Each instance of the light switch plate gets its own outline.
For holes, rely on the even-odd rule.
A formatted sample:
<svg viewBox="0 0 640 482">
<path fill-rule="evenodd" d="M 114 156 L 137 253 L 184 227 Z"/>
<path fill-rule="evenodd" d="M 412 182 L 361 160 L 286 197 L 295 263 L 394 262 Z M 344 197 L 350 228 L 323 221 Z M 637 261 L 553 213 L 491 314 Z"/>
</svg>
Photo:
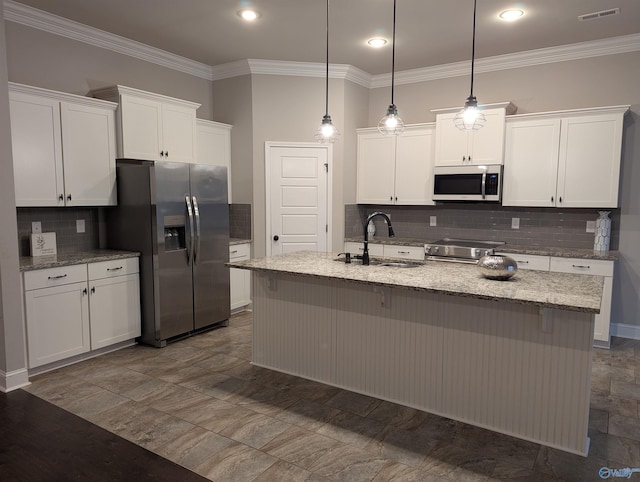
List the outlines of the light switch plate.
<svg viewBox="0 0 640 482">
<path fill-rule="evenodd" d="M 520 225 L 520 218 L 514 218 L 516 217 L 512 218 L 511 227 L 513 229 L 519 229 Z"/>
<path fill-rule="evenodd" d="M 589 233 L 595 233 L 596 223 L 595 221 L 586 221 L 586 232 Z"/>
<path fill-rule="evenodd" d="M 78 219 L 80 220 L 76 220 L 76 227 L 77 233 L 85 233 L 85 220 L 83 219 Z"/>
<path fill-rule="evenodd" d="M 32 225 L 32 233 L 34 234 L 38 234 L 42 233 L 42 228 L 41 223 L 40 221 L 36 221 L 31 223 Z"/>
<path fill-rule="evenodd" d="M 433 227 L 437 226 L 437 217 L 435 216 L 430 216 L 430 226 Z"/>
</svg>

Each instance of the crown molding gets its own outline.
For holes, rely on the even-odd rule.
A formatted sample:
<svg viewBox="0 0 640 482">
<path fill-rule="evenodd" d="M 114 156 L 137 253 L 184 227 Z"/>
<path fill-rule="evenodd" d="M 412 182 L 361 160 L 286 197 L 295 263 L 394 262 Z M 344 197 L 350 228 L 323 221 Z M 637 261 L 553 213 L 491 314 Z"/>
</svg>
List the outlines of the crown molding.
<svg viewBox="0 0 640 482">
<path fill-rule="evenodd" d="M 214 67 L 101 30 L 9 0 L 3 0 L 5 20 L 17 23 L 116 52 L 207 80 L 217 80 L 249 74 L 318 77 L 325 77 L 327 64 L 322 63 L 247 59 L 218 65 Z M 476 60 L 475 69 L 477 74 L 587 58 L 631 52 L 640 50 L 640 33 L 623 36 L 484 58 Z M 396 72 L 395 77 L 396 85 L 422 82 L 469 75 L 470 71 L 470 60 L 454 63 Z M 386 87 L 391 85 L 391 74 L 372 75 L 351 65 L 343 64 L 330 64 L 329 77 L 348 80 L 366 88 Z"/>
<path fill-rule="evenodd" d="M 162 66 L 191 75 L 209 80 L 213 79 L 212 67 L 169 52 L 92 27 L 31 7 L 16 2 L 12 0 L 4 0 L 4 19 L 13 22 L 109 50 Z"/>
<path fill-rule="evenodd" d="M 627 35 L 600 40 L 584 42 L 521 52 L 479 59 L 475 63 L 475 73 L 482 73 L 498 71 L 594 57 L 640 51 L 640 34 Z M 470 61 L 465 61 L 423 68 L 396 72 L 395 77 L 395 85 L 406 84 L 470 75 Z M 372 76 L 371 81 L 371 88 L 387 87 L 391 85 L 391 74 L 381 74 Z"/>
</svg>

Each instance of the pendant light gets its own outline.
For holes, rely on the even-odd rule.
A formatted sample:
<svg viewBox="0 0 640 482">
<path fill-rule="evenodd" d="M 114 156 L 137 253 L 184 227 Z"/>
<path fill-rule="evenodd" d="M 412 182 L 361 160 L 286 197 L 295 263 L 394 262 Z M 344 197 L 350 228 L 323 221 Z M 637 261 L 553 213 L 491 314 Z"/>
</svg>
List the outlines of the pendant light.
<svg viewBox="0 0 640 482">
<path fill-rule="evenodd" d="M 328 95 L 329 73 L 329 0 L 326 0 L 326 66 L 325 89 L 325 114 L 322 119 L 321 125 L 317 130 L 315 136 L 314 135 L 315 140 L 323 144 L 333 143 L 340 139 L 340 133 L 336 127 L 332 123 L 331 117 L 328 113 Z"/>
<path fill-rule="evenodd" d="M 391 103 L 388 108 L 386 115 L 381 118 L 377 126 L 380 133 L 384 135 L 398 135 L 405 131 L 405 127 L 403 120 L 399 117 L 397 108 L 394 102 L 395 58 L 395 47 L 396 41 L 395 37 L 396 31 L 396 0 L 394 0 L 393 7 L 393 30 L 392 53 Z"/>
<path fill-rule="evenodd" d="M 477 130 L 484 126 L 486 122 L 486 117 L 478 108 L 478 103 L 476 98 L 473 94 L 474 73 L 475 51 L 476 12 L 476 6 L 477 0 L 474 0 L 473 21 L 472 53 L 471 62 L 471 83 L 470 94 L 466 101 L 463 109 L 455 116 L 454 121 L 457 128 L 461 130 Z"/>
</svg>

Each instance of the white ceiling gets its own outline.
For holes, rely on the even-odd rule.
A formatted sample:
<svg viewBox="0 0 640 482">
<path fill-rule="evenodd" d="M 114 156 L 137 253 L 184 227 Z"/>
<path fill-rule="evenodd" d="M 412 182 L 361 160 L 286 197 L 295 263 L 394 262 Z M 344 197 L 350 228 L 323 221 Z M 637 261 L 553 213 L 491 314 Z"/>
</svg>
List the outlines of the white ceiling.
<svg viewBox="0 0 640 482">
<path fill-rule="evenodd" d="M 325 0 L 19 0 L 19 2 L 48 12 L 213 66 L 244 59 L 325 62 Z M 640 0 L 478 0 L 476 57 L 481 58 L 541 48 L 640 33 Z M 473 0 L 397 0 L 396 70 L 400 71 L 467 60 L 471 54 L 471 41 Z M 371 74 L 388 73 L 391 68 L 391 43 L 379 50 L 368 47 L 365 40 L 374 36 L 391 37 L 393 0 L 332 0 L 330 19 L 330 63 L 354 65 Z M 527 12 L 521 20 L 510 23 L 498 20 L 497 13 L 515 5 Z M 246 23 L 237 16 L 237 11 L 244 5 L 251 5 L 261 12 L 261 18 L 253 23 Z M 616 8 L 622 10 L 619 15 L 579 22 L 578 15 Z"/>
</svg>

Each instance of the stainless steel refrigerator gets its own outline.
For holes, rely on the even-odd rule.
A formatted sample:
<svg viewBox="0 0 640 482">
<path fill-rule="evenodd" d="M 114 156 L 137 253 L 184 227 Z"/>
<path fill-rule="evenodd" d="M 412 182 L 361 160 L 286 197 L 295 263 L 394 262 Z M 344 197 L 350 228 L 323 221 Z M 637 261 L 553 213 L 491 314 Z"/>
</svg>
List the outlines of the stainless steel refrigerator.
<svg viewBox="0 0 640 482">
<path fill-rule="evenodd" d="M 118 206 L 107 210 L 107 240 L 109 248 L 139 251 L 142 313 L 142 342 L 159 347 L 165 346 L 168 341 L 218 325 L 227 324 L 230 312 L 228 257 L 229 229 L 229 213 L 227 195 L 227 167 L 190 164 L 119 159 L 117 163 Z"/>
</svg>

